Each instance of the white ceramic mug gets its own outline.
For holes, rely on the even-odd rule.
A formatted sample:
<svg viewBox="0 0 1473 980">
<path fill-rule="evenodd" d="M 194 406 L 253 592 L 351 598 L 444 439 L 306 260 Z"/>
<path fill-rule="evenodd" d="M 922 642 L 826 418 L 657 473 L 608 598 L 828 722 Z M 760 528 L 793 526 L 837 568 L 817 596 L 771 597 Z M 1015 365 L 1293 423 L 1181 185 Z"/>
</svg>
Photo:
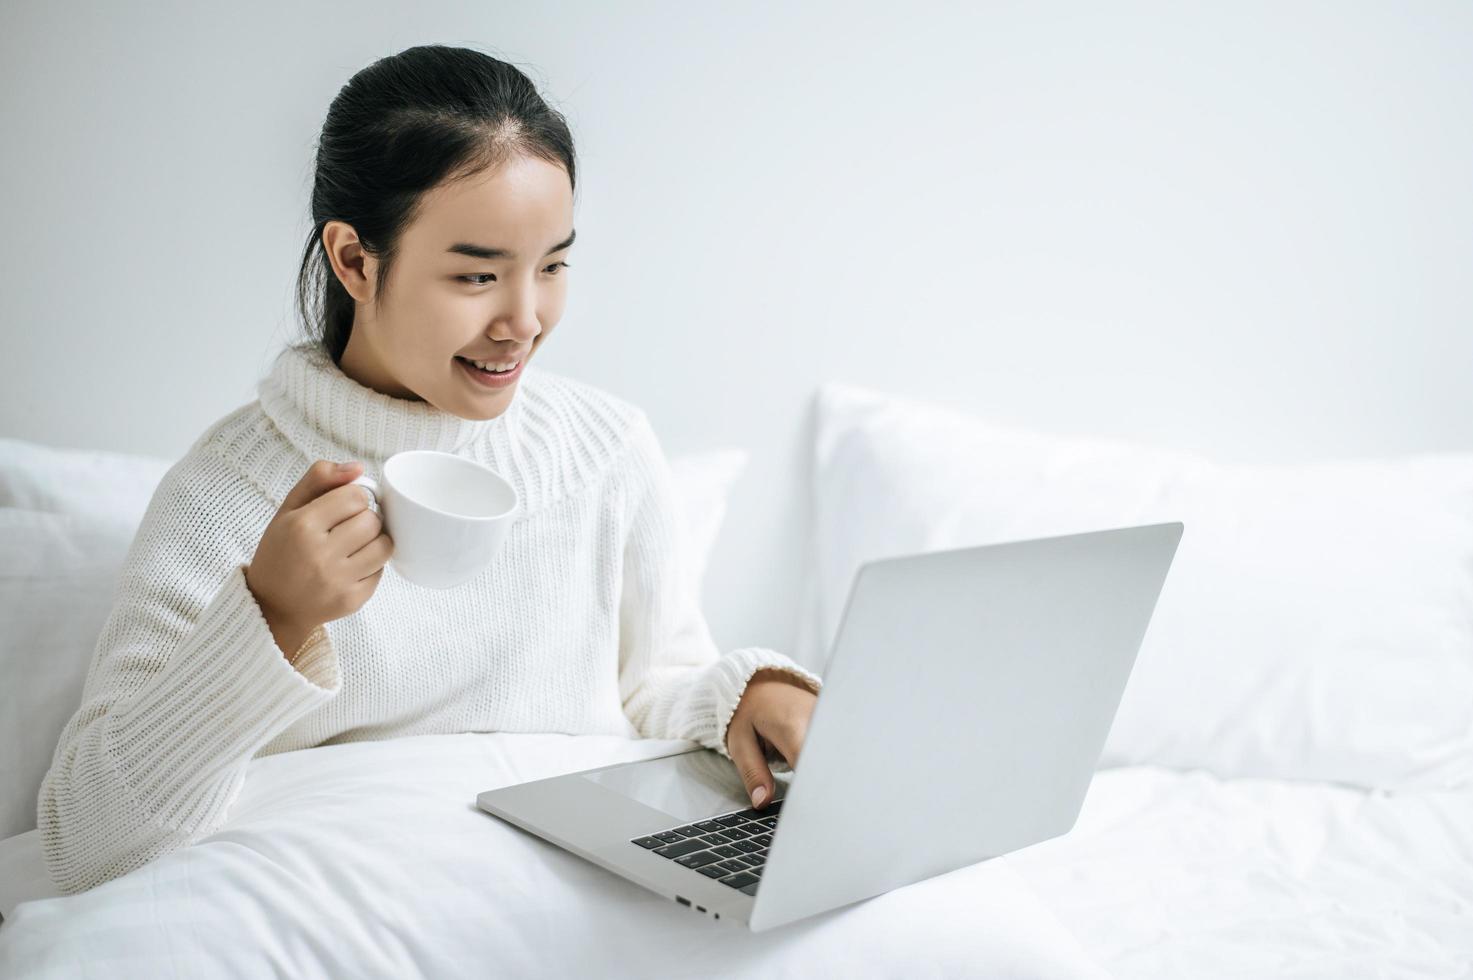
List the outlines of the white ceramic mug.
<svg viewBox="0 0 1473 980">
<path fill-rule="evenodd" d="M 394 454 L 384 462 L 380 483 L 365 475 L 352 480 L 372 493 L 371 506 L 378 513 L 395 547 L 389 562 L 404 579 L 427 588 L 444 589 L 461 585 L 479 574 L 498 553 L 522 507 L 514 485 L 489 467 L 468 458 L 433 450 L 411 450 Z"/>
</svg>

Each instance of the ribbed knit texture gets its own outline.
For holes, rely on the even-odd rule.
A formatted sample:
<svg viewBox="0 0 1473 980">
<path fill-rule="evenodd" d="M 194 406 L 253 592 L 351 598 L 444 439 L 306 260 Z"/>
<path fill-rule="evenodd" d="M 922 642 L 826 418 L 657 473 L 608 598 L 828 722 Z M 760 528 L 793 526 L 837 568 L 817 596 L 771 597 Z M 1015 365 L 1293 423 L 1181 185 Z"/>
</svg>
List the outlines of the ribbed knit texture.
<svg viewBox="0 0 1473 980">
<path fill-rule="evenodd" d="M 432 733 L 514 731 L 691 739 L 726 756 L 726 727 L 751 674 L 765 666 L 786 669 L 818 692 L 821 679 L 777 651 L 751 646 L 719 653 L 688 577 L 687 544 L 668 461 L 644 411 L 593 386 L 528 364 L 506 412 L 492 420 L 469 420 L 364 388 L 313 347 L 285 347 L 258 388 L 259 398 L 213 424 L 161 480 L 131 545 L 85 683 L 81 705 L 64 729 L 38 799 L 38 823 L 49 870 L 59 889 L 73 894 L 120 875 L 221 828 L 253 757 L 326 744 Z M 482 461 L 514 482 L 524 509 L 491 565 L 467 584 L 450 590 L 421 589 L 398 576 L 391 560 L 367 604 L 315 633 L 299 650 L 280 650 L 243 576 L 267 523 L 314 460 L 359 461 L 376 480 L 390 454 L 415 447 L 437 449 Z"/>
</svg>

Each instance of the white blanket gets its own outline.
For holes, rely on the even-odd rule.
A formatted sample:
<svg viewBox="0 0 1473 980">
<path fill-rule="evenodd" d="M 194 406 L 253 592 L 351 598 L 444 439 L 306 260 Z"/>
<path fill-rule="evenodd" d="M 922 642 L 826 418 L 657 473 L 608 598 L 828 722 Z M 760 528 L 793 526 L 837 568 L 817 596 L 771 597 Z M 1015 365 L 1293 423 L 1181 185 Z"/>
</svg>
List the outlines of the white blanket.
<svg viewBox="0 0 1473 980">
<path fill-rule="evenodd" d="M 1473 976 L 1473 792 L 1388 793 L 1318 782 L 1265 779 L 1223 779 L 1209 773 L 1143 766 L 1097 772 L 1078 822 L 1070 833 L 1003 858 L 1028 881 L 1095 958 L 1121 978 L 1369 978 L 1470 980 Z"/>
<path fill-rule="evenodd" d="M 225 827 L 197 843 L 83 894 L 21 902 L 0 928 L 0 975 L 33 977 L 132 976 L 205 978 L 221 976 L 366 977 L 546 976 L 939 977 L 1107 977 L 1003 858 L 975 865 L 761 934 L 695 913 L 477 809 L 474 797 L 484 789 L 673 751 L 692 743 L 610 737 L 499 733 L 420 737 L 329 746 L 255 759 Z M 34 831 L 5 854 L 13 889 L 38 869 Z"/>
</svg>

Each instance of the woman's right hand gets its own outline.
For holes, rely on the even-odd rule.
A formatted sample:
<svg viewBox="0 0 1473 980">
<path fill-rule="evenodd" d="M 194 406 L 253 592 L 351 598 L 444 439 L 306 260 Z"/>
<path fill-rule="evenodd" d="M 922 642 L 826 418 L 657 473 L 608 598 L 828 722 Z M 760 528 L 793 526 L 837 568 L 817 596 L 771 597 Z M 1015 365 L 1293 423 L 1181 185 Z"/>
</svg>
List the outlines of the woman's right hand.
<svg viewBox="0 0 1473 980">
<path fill-rule="evenodd" d="M 350 482 L 362 473 L 362 464 L 353 461 L 344 470 L 328 460 L 315 461 L 291 490 L 264 532 L 246 572 L 246 581 L 284 654 L 290 658 L 316 627 L 350 614 L 363 606 L 375 590 L 393 550 L 393 541 L 382 529 L 381 517 L 369 507 L 369 491 Z"/>
</svg>

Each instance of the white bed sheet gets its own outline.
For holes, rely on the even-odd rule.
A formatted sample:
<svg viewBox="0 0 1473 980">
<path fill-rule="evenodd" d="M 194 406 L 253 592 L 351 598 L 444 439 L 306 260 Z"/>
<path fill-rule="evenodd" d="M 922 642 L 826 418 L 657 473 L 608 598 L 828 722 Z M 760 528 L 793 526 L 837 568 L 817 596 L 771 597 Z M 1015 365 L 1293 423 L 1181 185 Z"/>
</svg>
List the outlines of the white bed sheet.
<svg viewBox="0 0 1473 980">
<path fill-rule="evenodd" d="M 1140 766 L 1098 771 L 1078 822 L 1070 833 L 1003 858 L 1029 882 L 1095 958 L 1120 978 L 1466 978 L 1473 978 L 1473 792 L 1387 794 L 1332 784 L 1268 779 L 1221 779 L 1207 772 Z"/>
<path fill-rule="evenodd" d="M 224 829 L 81 895 L 23 901 L 0 928 L 0 976 L 55 977 L 379 976 L 820 977 L 1108 977 L 1005 862 L 987 861 L 757 935 L 678 905 L 475 808 L 475 795 L 488 788 L 687 748 L 690 742 L 594 736 L 497 733 L 415 737 L 328 746 L 254 759 Z M 44 873 L 34 832 L 8 842 L 0 873 L 14 871 L 13 887 Z"/>
</svg>

